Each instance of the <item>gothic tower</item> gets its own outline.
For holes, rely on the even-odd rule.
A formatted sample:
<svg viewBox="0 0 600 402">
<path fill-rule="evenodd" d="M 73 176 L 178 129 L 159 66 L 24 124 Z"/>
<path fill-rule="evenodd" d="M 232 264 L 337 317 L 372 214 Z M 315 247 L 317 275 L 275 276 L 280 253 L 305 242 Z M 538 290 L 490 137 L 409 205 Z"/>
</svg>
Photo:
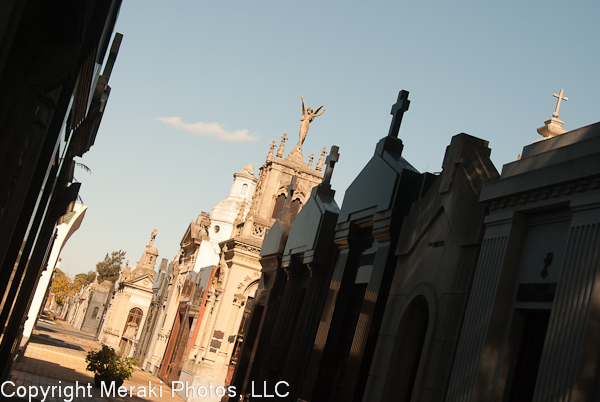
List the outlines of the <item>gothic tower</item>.
<svg viewBox="0 0 600 402">
<path fill-rule="evenodd" d="M 258 180 L 250 206 L 243 203 L 233 224 L 233 231 L 230 238 L 220 242 L 221 252 L 219 264 L 215 268 L 212 284 L 208 287 L 204 314 L 195 338 L 191 339 L 190 350 L 192 351 L 183 362 L 180 380 L 196 387 L 203 386 L 223 386 L 230 382 L 243 336 L 244 323 L 251 311 L 261 272 L 259 256 L 264 236 L 283 209 L 289 196 L 293 218 L 297 215 L 310 196 L 312 188 L 322 181 L 322 169 L 326 151 L 324 147 L 316 166 L 313 170 L 313 154 L 309 158 L 308 163 L 304 162 L 302 154 L 302 144 L 308 129 L 307 123 L 303 123 L 299 142 L 287 157 L 283 157 L 287 134 L 283 135 L 276 153 L 274 140 L 265 161 L 260 170 Z M 314 118 L 319 109 L 314 114 L 310 108 L 306 114 L 303 108 L 303 117 Z M 295 175 L 296 183 L 293 191 L 287 190 Z M 181 397 L 189 401 L 196 400 L 191 396 L 186 397 L 182 392 Z"/>
</svg>

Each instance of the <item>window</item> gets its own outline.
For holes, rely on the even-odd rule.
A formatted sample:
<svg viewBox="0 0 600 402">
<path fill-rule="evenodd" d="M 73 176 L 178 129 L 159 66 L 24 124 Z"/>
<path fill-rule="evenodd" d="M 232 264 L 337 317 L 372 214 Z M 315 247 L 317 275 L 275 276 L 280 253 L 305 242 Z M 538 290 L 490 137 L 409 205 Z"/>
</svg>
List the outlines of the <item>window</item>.
<svg viewBox="0 0 600 402">
<path fill-rule="evenodd" d="M 277 198 L 273 212 L 272 217 L 272 218 L 277 219 L 278 216 L 280 212 L 282 212 L 285 205 L 286 200 L 286 196 L 284 194 L 280 194 Z"/>
<path fill-rule="evenodd" d="M 142 310 L 138 308 L 133 308 L 129 313 L 125 326 L 124 331 L 125 331 L 129 323 L 135 323 L 138 327 L 139 328 L 143 314 Z"/>
<path fill-rule="evenodd" d="M 247 184 L 243 184 L 243 185 L 240 192 L 242 195 L 246 195 L 248 189 L 248 185 Z"/>
<path fill-rule="evenodd" d="M 302 206 L 302 204 L 300 200 L 298 199 L 296 199 L 292 201 L 291 206 L 291 211 L 290 209 L 291 215 L 291 222 L 293 222 L 293 221 L 299 212 Z"/>
</svg>

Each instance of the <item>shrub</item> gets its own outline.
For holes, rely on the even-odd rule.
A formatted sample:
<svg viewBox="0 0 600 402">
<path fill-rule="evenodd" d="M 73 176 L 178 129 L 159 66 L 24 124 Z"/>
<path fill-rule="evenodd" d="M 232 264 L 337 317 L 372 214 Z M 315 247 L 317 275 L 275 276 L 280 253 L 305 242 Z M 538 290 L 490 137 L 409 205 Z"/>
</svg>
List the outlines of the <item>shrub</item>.
<svg viewBox="0 0 600 402">
<path fill-rule="evenodd" d="M 94 372 L 95 374 L 109 378 L 113 380 L 124 380 L 130 378 L 137 363 L 136 361 L 130 358 L 122 358 L 116 354 L 115 350 L 105 345 L 104 345 L 101 350 L 94 350 L 87 352 L 86 361 L 88 364 L 86 370 Z"/>
</svg>

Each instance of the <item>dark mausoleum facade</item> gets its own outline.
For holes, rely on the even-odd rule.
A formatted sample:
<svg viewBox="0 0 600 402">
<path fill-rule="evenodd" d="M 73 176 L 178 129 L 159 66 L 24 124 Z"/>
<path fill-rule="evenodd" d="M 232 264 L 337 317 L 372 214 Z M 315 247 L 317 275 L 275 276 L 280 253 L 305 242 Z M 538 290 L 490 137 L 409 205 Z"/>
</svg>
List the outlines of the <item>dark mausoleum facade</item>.
<svg viewBox="0 0 600 402">
<path fill-rule="evenodd" d="M 525 147 L 518 160 L 504 166 L 500 174 L 491 162 L 489 142 L 463 133 L 452 137 L 439 174 L 418 173 L 401 155 L 403 146 L 397 136 L 402 115 L 408 108 L 407 92 L 402 91 L 392 110 L 390 133 L 377 144 L 375 154 L 346 192 L 341 209 L 336 205 L 328 179 L 314 189 L 310 200 L 292 223 L 286 207 L 266 236 L 261 253 L 262 277 L 256 296 L 256 306 L 247 322 L 239 360 L 231 383 L 248 401 L 265 400 L 268 395 L 278 395 L 277 400 L 300 402 L 317 401 L 477 401 L 481 400 L 526 401 L 587 401 L 600 399 L 600 333 L 596 324 L 600 319 L 600 144 L 600 123 L 570 131 L 556 129 L 557 119 L 550 119 L 538 130 L 545 138 Z M 332 170 L 337 158 L 327 160 Z"/>
</svg>

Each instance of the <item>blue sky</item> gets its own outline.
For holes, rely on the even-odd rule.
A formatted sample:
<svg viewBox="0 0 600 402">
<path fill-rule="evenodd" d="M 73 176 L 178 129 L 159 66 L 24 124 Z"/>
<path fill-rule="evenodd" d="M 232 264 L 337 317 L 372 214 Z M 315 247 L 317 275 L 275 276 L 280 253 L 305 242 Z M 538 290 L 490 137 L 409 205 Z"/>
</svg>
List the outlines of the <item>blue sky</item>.
<svg viewBox="0 0 600 402">
<path fill-rule="evenodd" d="M 371 157 L 377 141 L 388 133 L 391 107 L 402 88 L 410 92 L 410 110 L 405 114 L 399 136 L 405 144 L 403 156 L 420 171 L 440 172 L 445 149 L 453 135 L 463 132 L 489 141 L 496 169 L 516 159 L 523 147 L 540 138 L 535 129 L 552 116 L 557 99 L 551 96 L 563 87 L 569 100 L 561 104 L 560 117 L 568 130 L 599 122 L 600 66 L 600 3 L 596 1 L 414 2 L 376 2 L 338 1 L 307 3 L 272 1 L 229 1 L 225 2 L 125 0 L 115 30 L 125 36 L 110 80 L 111 94 L 95 145 L 79 161 L 91 168 L 91 175 L 78 169 L 74 176 L 83 183 L 80 194 L 88 209 L 81 227 L 63 248 L 61 268 L 72 274 L 93 270 L 106 253 L 122 248 L 133 266 L 139 260 L 154 228 L 159 229 L 155 244 L 162 258 L 173 260 L 189 222 L 228 196 L 234 173 L 251 163 L 257 171 L 264 162 L 271 142 L 288 133 L 287 154 L 298 140 L 302 96 L 313 109 L 324 104 L 327 111 L 313 122 L 303 147 L 306 162 L 313 151 L 316 160 L 322 147 L 340 146 L 340 158 L 332 178 L 338 204 L 342 205 L 344 191 Z"/>
</svg>

